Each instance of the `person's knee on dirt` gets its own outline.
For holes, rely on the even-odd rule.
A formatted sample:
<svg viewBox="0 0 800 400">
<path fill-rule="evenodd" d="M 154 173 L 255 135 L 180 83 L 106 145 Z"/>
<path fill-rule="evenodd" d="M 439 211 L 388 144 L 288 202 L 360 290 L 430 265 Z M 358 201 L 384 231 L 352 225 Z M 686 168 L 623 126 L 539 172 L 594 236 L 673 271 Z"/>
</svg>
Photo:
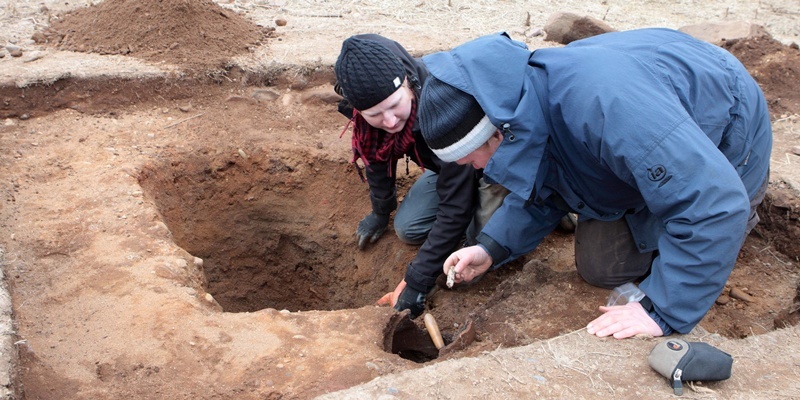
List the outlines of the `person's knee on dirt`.
<svg viewBox="0 0 800 400">
<path fill-rule="evenodd" d="M 431 74 L 421 96 L 419 122 L 427 143 L 441 159 L 484 169 L 484 176 L 511 191 L 476 239 L 479 244 L 454 251 L 443 264 L 443 273 L 454 267 L 456 282 L 467 281 L 516 257 L 531 252 L 571 211 L 581 216 L 576 231 L 576 265 L 581 276 L 591 284 L 609 288 L 641 279 L 642 300 L 598 309 L 602 313 L 586 326 L 590 334 L 623 338 L 643 334 L 656 336 L 689 332 L 704 316 L 726 283 L 747 232 L 757 220 L 753 210 L 761 202 L 768 175 L 772 138 L 769 114 L 763 94 L 745 68 L 729 52 L 681 33 L 663 28 L 603 34 L 562 47 L 534 51 L 502 34 L 482 37 L 447 52 L 436 53 L 423 58 Z M 471 98 L 479 107 L 466 111 L 450 106 L 461 97 Z"/>
<path fill-rule="evenodd" d="M 479 178 L 478 195 L 480 206 L 468 228 L 465 243 L 467 245 L 473 245 L 477 243 L 476 240 L 477 236 L 497 209 L 502 205 L 502 201 L 508 193 L 508 190 L 498 184 L 493 184 L 487 183 L 483 177 Z"/>
<path fill-rule="evenodd" d="M 651 251 L 640 252 L 633 238 L 626 220 L 622 218 L 614 221 L 585 220 L 578 226 L 575 235 L 575 260 L 577 272 L 585 281 L 591 285 L 608 289 L 612 289 L 625 283 L 632 282 L 644 277 L 649 271 L 655 252 Z"/>
<path fill-rule="evenodd" d="M 413 245 L 420 245 L 424 243 L 436 219 L 439 202 L 437 190 L 438 175 L 430 170 L 426 170 L 409 189 L 399 206 L 394 218 L 394 230 L 399 239 L 405 243 Z"/>
<path fill-rule="evenodd" d="M 406 267 L 406 275 L 392 292 L 388 293 L 378 302 L 394 306 L 397 310 L 410 309 L 415 316 L 424 309 L 425 296 L 435 285 L 436 278 L 441 274 L 441 265 L 448 254 L 462 244 L 464 234 L 477 206 L 477 173 L 473 168 L 441 160 L 427 147 L 416 123 L 417 99 L 428 72 L 421 60 L 413 58 L 397 43 L 375 34 L 351 36 L 343 42 L 341 52 L 335 64 L 336 90 L 343 98 L 339 105 L 339 111 L 351 120 L 353 128 L 352 146 L 354 154 L 352 161 L 369 186 L 372 209 L 358 224 L 356 239 L 359 249 L 364 250 L 369 243 L 375 243 L 386 230 L 394 212 L 394 227 L 399 238 L 407 243 L 421 244 L 416 256 Z M 397 208 L 396 179 L 398 161 L 404 159 L 420 164 L 424 172 L 405 197 Z"/>
</svg>

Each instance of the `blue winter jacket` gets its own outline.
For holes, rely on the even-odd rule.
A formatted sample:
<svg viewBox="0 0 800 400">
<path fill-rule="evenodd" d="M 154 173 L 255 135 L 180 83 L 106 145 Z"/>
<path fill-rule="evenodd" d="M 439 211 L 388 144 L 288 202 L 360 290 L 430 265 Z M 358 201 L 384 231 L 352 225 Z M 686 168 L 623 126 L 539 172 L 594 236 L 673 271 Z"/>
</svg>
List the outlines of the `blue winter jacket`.
<svg viewBox="0 0 800 400">
<path fill-rule="evenodd" d="M 733 267 L 743 240 L 750 208 L 749 199 L 755 195 L 768 175 L 772 137 L 768 110 L 762 92 L 738 60 L 723 49 L 674 30 L 644 29 L 604 34 L 572 43 L 565 47 L 540 49 L 533 52 L 503 34 L 482 37 L 448 51 L 423 57 L 431 75 L 474 96 L 492 121 L 504 134 L 503 141 L 483 171 L 488 180 L 500 183 L 512 192 L 481 233 L 479 241 L 492 255 L 495 267 L 533 250 L 569 210 L 578 213 L 581 219 L 614 220 L 625 217 L 641 252 L 658 251 L 649 275 L 639 286 L 653 302 L 652 316 L 664 329 L 664 323 L 681 333 L 689 332 L 703 317 L 722 290 Z"/>
</svg>

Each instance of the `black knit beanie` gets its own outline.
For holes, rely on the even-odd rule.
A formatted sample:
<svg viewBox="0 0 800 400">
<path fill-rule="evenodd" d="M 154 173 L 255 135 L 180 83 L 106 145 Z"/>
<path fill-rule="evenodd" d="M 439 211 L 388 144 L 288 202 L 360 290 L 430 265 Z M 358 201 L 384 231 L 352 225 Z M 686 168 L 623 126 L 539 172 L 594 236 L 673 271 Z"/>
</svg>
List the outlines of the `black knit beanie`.
<svg viewBox="0 0 800 400">
<path fill-rule="evenodd" d="M 355 37 L 350 37 L 343 42 L 341 51 L 335 65 L 336 77 L 344 98 L 357 110 L 363 111 L 376 105 L 394 93 L 402 84 L 406 77 L 405 69 L 400 61 L 388 48 L 376 41 Z"/>
<path fill-rule="evenodd" d="M 453 162 L 466 156 L 484 144 L 496 130 L 474 97 L 431 76 L 427 80 L 422 91 L 418 108 L 418 119 L 422 134 L 427 144 L 440 159 L 447 162 Z"/>
</svg>

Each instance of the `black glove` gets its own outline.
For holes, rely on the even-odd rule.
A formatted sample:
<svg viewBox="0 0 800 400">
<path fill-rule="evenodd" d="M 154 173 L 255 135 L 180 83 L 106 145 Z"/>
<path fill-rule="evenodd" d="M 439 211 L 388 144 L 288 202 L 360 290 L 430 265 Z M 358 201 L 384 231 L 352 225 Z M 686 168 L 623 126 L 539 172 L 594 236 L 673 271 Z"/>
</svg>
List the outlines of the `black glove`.
<svg viewBox="0 0 800 400">
<path fill-rule="evenodd" d="M 406 309 L 410 310 L 410 315 L 412 320 L 422 314 L 425 309 L 426 293 L 420 292 L 407 285 L 399 296 L 394 308 L 398 311 L 402 311 Z"/>
<path fill-rule="evenodd" d="M 357 233 L 358 245 L 359 249 L 363 250 L 366 246 L 368 239 L 370 243 L 374 243 L 384 233 L 388 226 L 389 220 L 389 214 L 376 214 L 375 212 L 371 212 L 360 221 L 358 225 L 356 235 Z"/>
</svg>

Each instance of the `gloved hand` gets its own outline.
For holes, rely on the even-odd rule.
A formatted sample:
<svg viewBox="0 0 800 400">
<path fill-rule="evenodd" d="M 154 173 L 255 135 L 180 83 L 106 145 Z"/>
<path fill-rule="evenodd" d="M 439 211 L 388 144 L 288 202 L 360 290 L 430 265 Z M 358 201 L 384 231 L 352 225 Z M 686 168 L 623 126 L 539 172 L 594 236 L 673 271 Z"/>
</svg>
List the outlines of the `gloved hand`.
<svg viewBox="0 0 800 400">
<path fill-rule="evenodd" d="M 400 294 L 394 307 L 398 312 L 406 309 L 410 310 L 410 316 L 412 319 L 416 318 L 423 313 L 425 309 L 426 293 L 420 292 L 410 286 L 406 286 Z"/>
<path fill-rule="evenodd" d="M 392 292 L 387 293 L 379 299 L 375 304 L 383 306 L 389 305 L 388 306 L 394 307 L 397 302 L 399 297 L 403 290 L 406 286 L 406 281 L 403 279 Z"/>
<path fill-rule="evenodd" d="M 376 304 L 384 306 L 387 305 L 394 307 L 398 311 L 402 311 L 406 309 L 410 310 L 411 319 L 418 317 L 425 309 L 426 294 L 420 292 L 406 285 L 406 281 L 402 280 L 394 290 L 393 292 L 388 292 L 378 300 Z"/>
<path fill-rule="evenodd" d="M 389 220 L 389 215 L 377 214 L 375 212 L 371 212 L 360 221 L 358 225 L 356 234 L 357 236 L 359 249 L 362 250 L 366 247 L 367 242 L 372 243 L 376 242 L 380 236 L 384 233 L 388 226 Z"/>
</svg>

